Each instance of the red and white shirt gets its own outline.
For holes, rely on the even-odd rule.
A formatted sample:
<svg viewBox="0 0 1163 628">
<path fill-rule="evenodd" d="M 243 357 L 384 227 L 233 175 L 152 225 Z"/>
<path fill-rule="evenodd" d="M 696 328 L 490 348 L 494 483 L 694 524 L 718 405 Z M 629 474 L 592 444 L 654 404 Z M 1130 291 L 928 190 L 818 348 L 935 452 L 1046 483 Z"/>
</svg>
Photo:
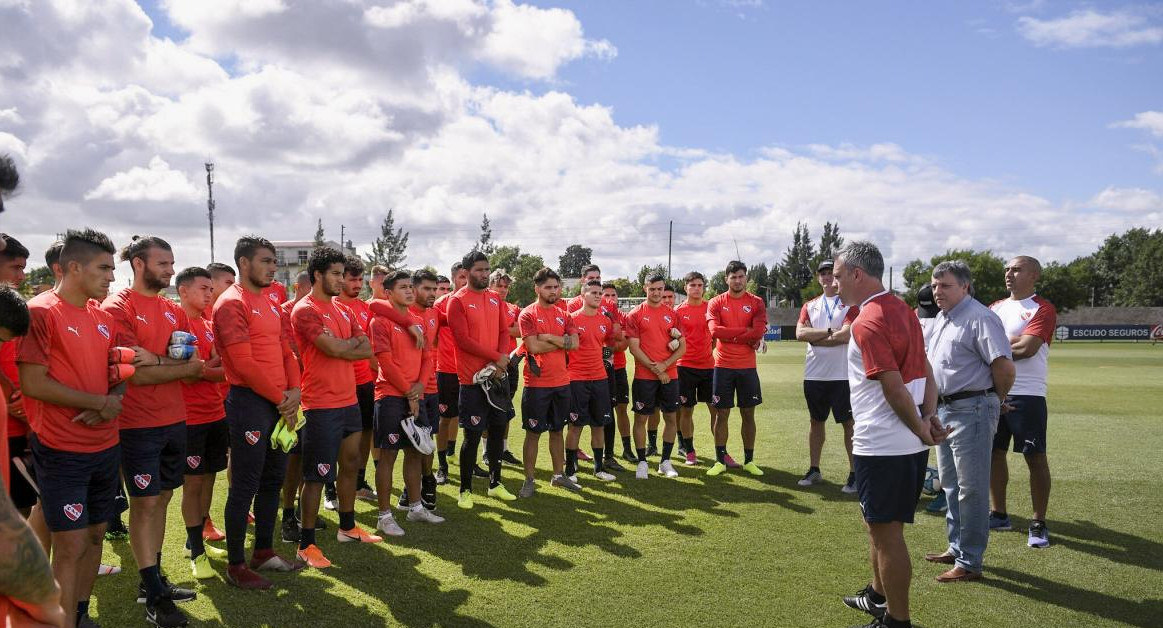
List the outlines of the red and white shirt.
<svg viewBox="0 0 1163 628">
<path fill-rule="evenodd" d="M 897 415 L 885 397 L 878 376 L 885 372 L 898 371 L 916 406 L 923 403 L 926 383 L 926 355 L 920 325 L 912 309 L 903 301 L 885 291 L 874 295 L 860 305 L 860 310 L 851 327 L 851 338 L 848 345 L 848 377 L 854 423 L 852 454 L 866 456 L 889 456 L 913 454 L 925 450 L 926 446 Z"/>
<path fill-rule="evenodd" d="M 1049 346 L 1053 340 L 1056 323 L 1056 309 L 1050 302 L 1036 295 L 1019 300 L 1009 298 L 995 302 L 989 307 L 1001 319 L 1007 336 L 1012 339 L 1024 335 L 1031 335 L 1041 338 L 1043 343 L 1034 355 L 1025 359 L 1015 360 L 1016 378 L 1009 394 L 1013 395 L 1046 396 L 1047 386 Z"/>
<path fill-rule="evenodd" d="M 817 329 L 831 329 L 837 332 L 844 324 L 849 324 L 855 319 L 858 309 L 844 305 L 838 295 L 830 298 L 825 295 L 820 296 L 807 302 L 802 306 L 798 323 Z M 817 346 L 807 343 L 804 374 L 804 379 L 812 381 L 838 381 L 847 379 L 847 348 L 843 346 Z"/>
</svg>

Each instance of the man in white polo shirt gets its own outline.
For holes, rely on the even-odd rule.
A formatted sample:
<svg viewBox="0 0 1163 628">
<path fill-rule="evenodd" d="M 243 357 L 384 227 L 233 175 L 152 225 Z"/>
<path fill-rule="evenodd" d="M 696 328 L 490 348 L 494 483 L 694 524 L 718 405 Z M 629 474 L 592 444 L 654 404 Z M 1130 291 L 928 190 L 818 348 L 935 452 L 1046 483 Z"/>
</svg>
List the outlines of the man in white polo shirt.
<svg viewBox="0 0 1163 628">
<path fill-rule="evenodd" d="M 850 336 L 850 326 L 858 310 L 844 304 L 837 293 L 833 272 L 833 261 L 829 259 L 818 264 L 817 277 L 824 294 L 805 303 L 802 307 L 796 330 L 796 340 L 807 343 L 803 388 L 810 419 L 809 445 L 810 467 L 797 485 L 808 486 L 821 482 L 820 461 L 826 434 L 826 422 L 830 413 L 835 421 L 843 426 L 845 449 L 849 458 L 850 470 L 842 491 L 846 493 L 855 493 L 855 475 L 851 469 L 853 423 L 847 371 L 847 347 Z"/>
<path fill-rule="evenodd" d="M 1029 525 L 1028 546 L 1038 548 L 1050 546 L 1045 520 L 1051 484 L 1051 480 L 1046 453 L 1048 348 L 1053 338 L 1056 325 L 1056 310 L 1051 303 L 1035 294 L 1035 284 L 1042 274 L 1039 261 L 1029 256 L 1018 256 L 1008 262 L 1005 269 L 1005 281 L 1011 297 L 992 304 L 991 308 L 1001 319 L 1011 343 L 1016 370 L 1016 380 L 1005 402 L 993 445 L 991 472 L 991 500 L 990 529 L 1007 530 L 1012 527 L 1006 509 L 1006 490 L 1008 481 L 1007 450 L 1012 436 L 1014 451 L 1024 455 L 1029 471 L 1033 513 Z"/>
<path fill-rule="evenodd" d="M 869 535 L 873 581 L 856 594 L 842 599 L 847 606 L 872 614 L 875 619 L 864 628 L 910 626 L 909 596 L 912 568 L 903 532 L 903 523 L 912 523 L 926 472 L 929 447 L 944 441 L 948 434 L 936 417 L 936 385 L 927 361 L 920 325 L 910 307 L 883 287 L 884 260 L 876 246 L 868 242 L 858 241 L 849 244 L 836 256 L 834 275 L 842 302 L 861 309 L 852 325 L 848 353 L 848 375 L 854 419 L 853 458 L 859 502 Z"/>
</svg>

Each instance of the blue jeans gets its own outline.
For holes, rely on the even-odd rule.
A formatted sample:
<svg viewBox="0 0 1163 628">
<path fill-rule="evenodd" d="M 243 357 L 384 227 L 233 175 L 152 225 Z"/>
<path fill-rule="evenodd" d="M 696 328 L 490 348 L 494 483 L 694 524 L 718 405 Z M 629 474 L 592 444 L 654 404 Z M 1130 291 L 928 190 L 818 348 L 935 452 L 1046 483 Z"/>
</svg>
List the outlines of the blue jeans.
<svg viewBox="0 0 1163 628">
<path fill-rule="evenodd" d="M 942 425 L 954 428 L 949 438 L 938 447 L 937 455 L 939 474 L 948 505 L 947 516 L 947 531 L 950 552 L 955 558 L 956 564 L 969 571 L 981 572 L 984 553 L 988 542 L 989 528 L 989 490 L 992 443 L 1000 415 L 1000 402 L 996 395 L 988 394 L 939 405 L 938 412 Z"/>
</svg>

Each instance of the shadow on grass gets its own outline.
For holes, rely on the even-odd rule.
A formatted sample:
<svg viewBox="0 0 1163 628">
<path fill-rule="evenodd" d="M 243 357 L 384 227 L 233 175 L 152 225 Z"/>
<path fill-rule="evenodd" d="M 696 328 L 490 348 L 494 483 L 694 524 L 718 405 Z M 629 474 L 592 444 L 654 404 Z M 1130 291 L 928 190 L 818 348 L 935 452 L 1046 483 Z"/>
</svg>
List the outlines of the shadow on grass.
<svg viewBox="0 0 1163 628">
<path fill-rule="evenodd" d="M 1001 589 L 1010 593 L 1026 597 L 1032 600 L 1090 614 L 1101 618 L 1144 628 L 1152 628 L 1159 625 L 1159 618 L 1163 612 L 1163 600 L 1155 599 L 1138 602 L 1076 587 L 1005 568 L 989 567 L 989 577 L 982 580 L 985 585 Z"/>
<path fill-rule="evenodd" d="M 1128 534 L 1108 528 L 1101 527 L 1090 521 L 1050 521 L 1048 525 L 1052 543 L 1073 550 L 1090 554 L 1127 565 L 1159 571 L 1163 571 L 1163 543 L 1153 540 Z"/>
</svg>

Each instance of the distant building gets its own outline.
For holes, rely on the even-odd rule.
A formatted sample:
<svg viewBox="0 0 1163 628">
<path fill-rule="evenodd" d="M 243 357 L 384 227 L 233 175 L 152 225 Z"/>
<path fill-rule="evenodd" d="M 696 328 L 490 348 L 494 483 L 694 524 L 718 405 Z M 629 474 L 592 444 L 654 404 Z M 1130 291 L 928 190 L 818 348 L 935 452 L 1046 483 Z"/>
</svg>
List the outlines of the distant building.
<svg viewBox="0 0 1163 628">
<path fill-rule="evenodd" d="M 272 243 L 275 247 L 277 262 L 276 280 L 291 288 L 298 273 L 306 270 L 308 258 L 315 245 L 314 241 L 273 241 Z M 350 255 L 355 255 L 356 251 L 351 240 L 346 241 L 347 246 L 342 246 L 335 241 L 327 240 L 323 242 L 327 246 L 339 249 Z"/>
</svg>

